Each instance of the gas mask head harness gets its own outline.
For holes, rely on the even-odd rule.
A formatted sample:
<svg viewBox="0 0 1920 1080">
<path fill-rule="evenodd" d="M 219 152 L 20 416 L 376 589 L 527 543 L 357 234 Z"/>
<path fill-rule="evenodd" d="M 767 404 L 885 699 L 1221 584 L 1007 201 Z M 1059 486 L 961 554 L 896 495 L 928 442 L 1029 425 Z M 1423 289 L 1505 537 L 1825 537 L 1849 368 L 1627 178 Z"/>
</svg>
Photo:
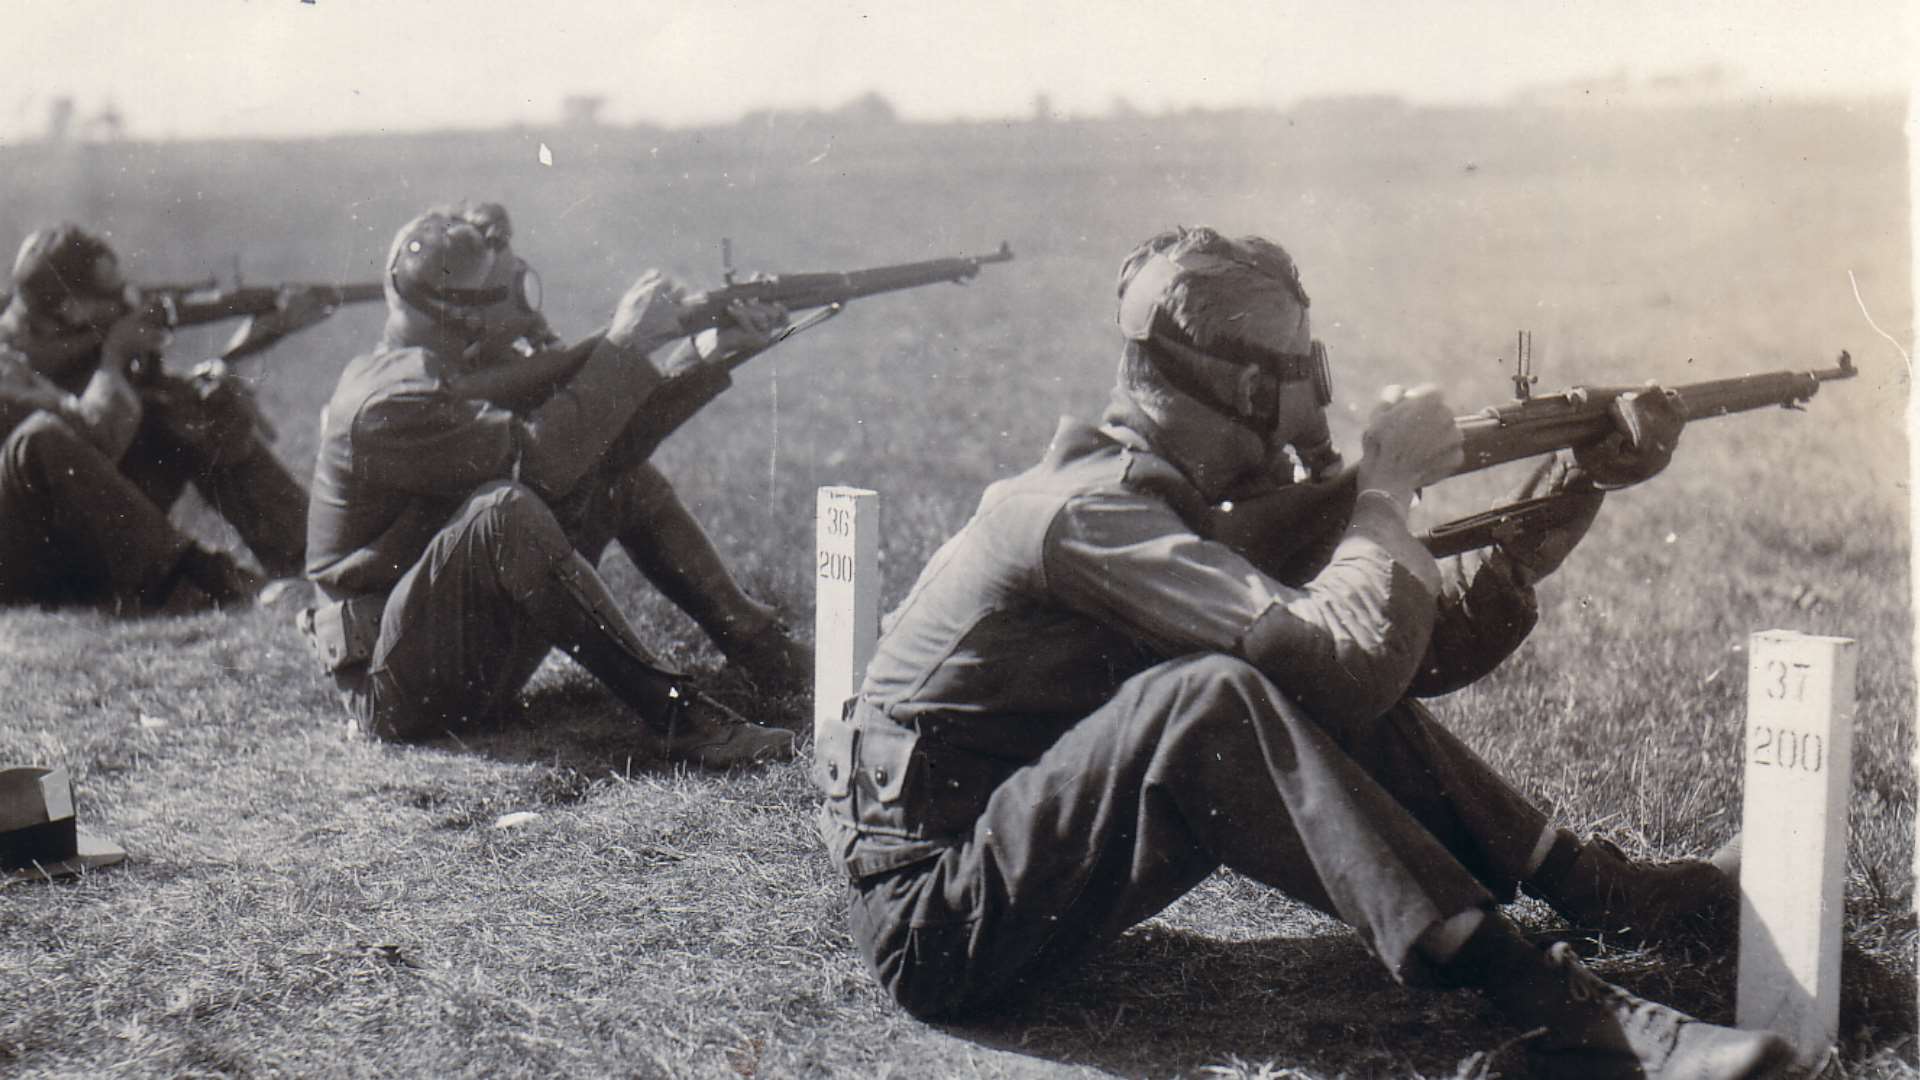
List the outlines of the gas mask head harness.
<svg viewBox="0 0 1920 1080">
<path fill-rule="evenodd" d="M 32 232 L 22 243 L 10 274 L 15 296 L 31 315 L 63 330 L 100 330 L 130 310 L 129 293 L 112 248 L 102 239 L 74 224 L 64 223 Z M 69 314 L 70 301 L 80 301 L 83 308 L 76 316 Z"/>
<path fill-rule="evenodd" d="M 492 203 L 424 214 L 398 237 L 389 267 L 389 280 L 398 297 L 471 343 L 492 337 L 524 332 L 539 322 L 542 299 L 540 276 L 525 261 L 511 255 L 511 228 L 505 212 Z M 472 287 L 446 286 L 437 282 L 465 274 L 485 260 L 490 263 L 512 257 L 511 280 Z"/>
<path fill-rule="evenodd" d="M 1203 343 L 1182 326 L 1174 311 L 1177 293 L 1192 289 L 1244 292 L 1248 290 L 1202 283 L 1210 278 L 1224 282 L 1234 277 L 1275 280 L 1274 268 L 1220 251 L 1229 243 L 1223 240 L 1206 250 L 1158 251 L 1146 256 L 1122 289 L 1117 320 L 1126 340 L 1142 348 L 1158 374 L 1172 386 L 1227 413 L 1232 419 L 1263 434 L 1271 432 L 1278 418 L 1280 397 L 1287 383 L 1310 382 L 1318 407 L 1325 408 L 1334 400 L 1327 351 L 1319 340 L 1311 340 L 1307 352 L 1288 352 L 1223 333 L 1209 334 Z M 1277 276 L 1296 303 L 1302 323 L 1306 319 L 1307 299 L 1295 274 Z M 1250 291 L 1255 302 L 1276 300 Z M 1244 314 L 1229 314 L 1224 321 L 1237 321 Z M 1291 272 L 1290 259 L 1282 265 Z"/>
</svg>

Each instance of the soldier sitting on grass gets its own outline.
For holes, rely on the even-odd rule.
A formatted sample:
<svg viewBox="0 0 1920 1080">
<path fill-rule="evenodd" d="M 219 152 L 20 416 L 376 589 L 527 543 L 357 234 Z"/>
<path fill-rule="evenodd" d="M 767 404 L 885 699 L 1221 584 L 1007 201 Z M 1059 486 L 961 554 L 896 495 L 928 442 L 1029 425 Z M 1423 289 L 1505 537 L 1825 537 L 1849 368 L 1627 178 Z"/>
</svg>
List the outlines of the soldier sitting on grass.
<svg viewBox="0 0 1920 1080">
<path fill-rule="evenodd" d="M 1647 864 L 1557 827 L 1414 700 L 1475 681 L 1516 648 L 1537 617 L 1532 588 L 1579 542 L 1602 499 L 1593 491 L 1579 520 L 1439 565 L 1407 530 L 1413 493 L 1451 473 L 1463 454 L 1451 413 L 1436 390 L 1388 388 L 1371 413 L 1349 511 L 1277 522 L 1235 547 L 1216 539 L 1217 506 L 1338 470 L 1325 415 L 1333 390 L 1294 263 L 1277 244 L 1198 229 L 1161 233 L 1133 252 L 1121 267 L 1119 320 L 1126 335 L 1117 384 L 1100 425 L 1064 419 L 1039 465 L 987 489 L 973 518 L 933 559 L 889 622 L 846 722 L 824 724 L 816 752 L 824 838 L 849 875 L 850 932 L 890 995 L 922 1018 L 963 1018 L 1017 1001 L 1103 943 L 1158 912 L 1224 865 L 1347 922 L 1396 980 L 1479 989 L 1521 1027 L 1546 1029 L 1529 1046 L 1546 1074 L 1718 1078 L 1769 1076 L 1792 1057 L 1778 1036 L 1709 1025 L 1601 981 L 1561 942 L 1544 951 L 1523 938 L 1497 907 L 1525 890 L 1579 925 L 1645 940 L 1725 925 L 1736 890 L 1708 861 Z M 1576 454 L 1535 486 L 1621 485 L 1664 468 L 1683 422 L 1661 394 L 1643 394 L 1605 446 Z M 1264 546 L 1314 553 L 1284 570 Z"/>
<path fill-rule="evenodd" d="M 270 573 L 297 573 L 304 544 L 305 493 L 265 445 L 250 394 L 233 376 L 209 372 L 183 379 L 157 368 L 168 333 L 127 302 L 127 286 L 110 246 L 74 225 L 37 230 L 24 241 L 12 270 L 12 296 L 0 313 L 0 519 L 0 604 L 97 605 L 124 611 L 178 611 L 251 602 L 264 580 L 224 553 L 201 546 L 171 524 L 167 511 L 190 481 L 225 515 Z"/>
<path fill-rule="evenodd" d="M 398 231 L 387 259 L 388 318 L 381 343 L 346 366 L 323 418 L 311 503 L 308 572 L 328 602 L 302 615 L 302 623 L 357 722 L 378 738 L 409 739 L 438 735 L 495 713 L 519 691 L 552 647 L 564 649 L 641 717 L 671 758 L 715 768 L 792 757 L 791 732 L 744 722 L 656 663 L 610 595 L 593 561 L 616 540 L 654 584 L 688 613 L 764 689 L 786 688 L 811 670 L 810 651 L 792 639 L 770 608 L 744 593 L 665 478 L 633 448 L 644 433 L 646 400 L 664 381 L 648 354 L 685 337 L 678 318 L 678 286 L 658 274 L 643 275 L 623 296 L 607 333 L 580 365 L 541 384 L 547 351 L 529 359 L 520 350 L 555 344 L 539 310 L 538 277 L 513 251 L 507 212 L 492 203 L 429 210 Z M 705 357 L 764 347 L 786 314 L 766 305 L 740 305 Z M 477 377 L 501 373 L 528 372 L 526 384 Z"/>
</svg>

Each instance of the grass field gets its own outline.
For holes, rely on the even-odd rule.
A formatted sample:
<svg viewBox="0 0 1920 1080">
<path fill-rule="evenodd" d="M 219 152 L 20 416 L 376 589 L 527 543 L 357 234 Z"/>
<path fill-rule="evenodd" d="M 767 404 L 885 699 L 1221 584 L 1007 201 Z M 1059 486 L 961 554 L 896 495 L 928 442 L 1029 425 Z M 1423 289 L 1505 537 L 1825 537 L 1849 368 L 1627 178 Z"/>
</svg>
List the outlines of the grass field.
<svg viewBox="0 0 1920 1080">
<path fill-rule="evenodd" d="M 374 280 L 391 230 L 430 201 L 465 196 L 505 200 L 562 332 L 586 333 L 644 266 L 714 284 L 722 236 L 743 270 L 823 270 L 1014 247 L 974 285 L 875 298 L 752 365 L 733 390 L 664 446 L 659 458 L 743 577 L 809 628 L 813 489 L 854 482 L 883 493 L 885 599 L 897 601 L 930 551 L 964 521 L 981 487 L 1037 458 L 1058 414 L 1099 409 L 1112 376 L 1111 275 L 1131 244 L 1173 222 L 1274 235 L 1297 255 L 1338 372 L 1338 438 L 1354 453 L 1364 404 L 1386 382 L 1439 381 L 1459 413 L 1504 399 L 1513 331 L 1532 330 L 1542 387 L 1826 366 L 1850 347 L 1863 375 L 1825 389 L 1804 414 L 1773 412 L 1701 423 L 1657 481 L 1614 498 L 1582 550 L 1542 590 L 1542 626 L 1501 672 L 1436 704 L 1441 717 L 1575 828 L 1604 830 L 1639 855 L 1700 854 L 1737 828 L 1746 636 L 1773 627 L 1857 638 L 1860 656 L 1847 920 L 1851 948 L 1838 1077 L 1914 1076 L 1913 715 L 1905 409 L 1911 373 L 1861 312 L 1904 341 L 1912 328 L 1906 165 L 1898 102 L 1657 111 L 1426 111 L 1353 108 L 1130 121 L 849 129 L 795 123 L 698 132 L 586 129 L 270 143 L 0 149 L 0 245 L 58 216 L 108 228 L 137 280 L 185 280 L 240 267 L 248 280 Z M 537 677 L 517 714 L 465 738 L 406 748 L 349 743 L 281 605 L 234 615 L 123 622 L 88 613 L 0 612 L 0 763 L 66 763 L 77 775 L 82 821 L 124 844 L 129 863 L 69 884 L 0 889 L 0 1075 L 1489 1076 L 1523 1072 L 1516 1036 L 1469 994 L 1410 993 L 1393 985 L 1341 926 L 1225 875 L 1113 946 L 1036 1007 L 978 1027 L 914 1023 L 884 1002 L 846 939 L 839 879 L 814 837 L 806 762 L 722 778 L 663 769 L 585 675 L 557 660 Z M 292 463 L 312 459 L 315 415 L 340 367 L 378 333 L 378 312 L 349 309 L 250 367 Z M 651 642 L 745 708 L 804 727 L 807 703 L 752 698 L 685 621 L 615 555 L 606 568 Z M 1715 1019 L 1731 1015 L 1729 958 L 1601 951 L 1599 971 Z M 1473 476 L 1431 493 L 1433 516 L 1475 508 L 1511 478 Z M 218 339 L 194 334 L 173 352 L 183 365 Z M 220 539 L 204 508 L 183 506 L 182 521 Z M 540 815 L 517 829 L 492 824 L 519 809 Z"/>
</svg>

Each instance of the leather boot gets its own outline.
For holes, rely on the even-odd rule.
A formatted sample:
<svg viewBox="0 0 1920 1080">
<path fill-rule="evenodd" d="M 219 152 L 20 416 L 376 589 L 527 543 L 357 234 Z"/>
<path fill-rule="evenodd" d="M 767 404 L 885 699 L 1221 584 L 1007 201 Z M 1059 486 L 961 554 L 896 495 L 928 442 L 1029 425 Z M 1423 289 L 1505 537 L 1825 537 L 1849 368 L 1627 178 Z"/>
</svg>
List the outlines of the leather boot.
<svg viewBox="0 0 1920 1080">
<path fill-rule="evenodd" d="M 1570 945 L 1558 942 L 1545 953 L 1546 962 L 1559 974 L 1558 994 L 1545 1000 L 1535 1017 L 1548 1031 L 1528 1048 L 1536 1070 L 1549 1077 L 1644 1077 L 1662 1080 L 1751 1080 L 1788 1075 L 1795 1061 L 1791 1046 L 1773 1032 L 1737 1029 L 1706 1023 L 1670 1007 L 1637 996 L 1598 977 L 1582 964 Z"/>
<path fill-rule="evenodd" d="M 1788 1075 L 1795 1062 L 1792 1047 L 1775 1033 L 1712 1025 L 1671 1007 L 1639 997 L 1600 978 L 1583 965 L 1569 944 L 1557 943 L 1544 952 L 1529 945 L 1504 920 L 1491 915 L 1442 971 L 1483 991 L 1521 1027 L 1545 1029 L 1528 1042 L 1529 1061 L 1538 1075 L 1559 1078 L 1648 1078 L 1652 1080 L 1757 1080 Z"/>
<path fill-rule="evenodd" d="M 252 603 L 266 581 L 225 553 L 190 543 L 184 549 L 171 571 L 142 591 L 142 606 L 156 610 L 164 608 L 186 612 L 212 607 L 221 608 L 243 607 Z M 182 592 L 183 586 L 192 586 L 194 591 Z"/>
<path fill-rule="evenodd" d="M 764 692 L 796 692 L 810 686 L 813 673 L 812 649 L 796 640 L 771 607 L 748 596 L 730 573 L 704 530 L 670 487 L 663 485 L 646 499 L 644 529 L 624 532 L 618 541 L 638 568 L 660 592 L 689 615 L 704 630 L 731 664 L 740 667 Z"/>
<path fill-rule="evenodd" d="M 590 565 L 575 553 L 554 567 L 555 589 L 536 590 L 524 599 L 525 609 L 544 635 L 588 670 L 639 715 L 667 758 L 716 769 L 792 759 L 795 739 L 791 731 L 756 724 L 698 691 L 684 676 L 658 667 L 642 646 Z"/>
<path fill-rule="evenodd" d="M 794 754 L 795 737 L 791 731 L 754 724 L 745 717 L 697 690 L 685 687 L 683 706 L 670 714 L 663 734 L 665 755 L 669 760 L 686 762 L 715 770 L 792 760 Z"/>
<path fill-rule="evenodd" d="M 1567 830 L 1561 830 L 1540 869 L 1521 886 L 1528 894 L 1546 902 L 1577 928 L 1615 938 L 1635 946 L 1657 945 L 1663 942 L 1691 941 L 1719 949 L 1731 948 L 1738 927 L 1738 882 L 1710 861 L 1695 859 L 1655 862 L 1630 859 L 1617 845 L 1600 837 L 1581 843 Z"/>
</svg>

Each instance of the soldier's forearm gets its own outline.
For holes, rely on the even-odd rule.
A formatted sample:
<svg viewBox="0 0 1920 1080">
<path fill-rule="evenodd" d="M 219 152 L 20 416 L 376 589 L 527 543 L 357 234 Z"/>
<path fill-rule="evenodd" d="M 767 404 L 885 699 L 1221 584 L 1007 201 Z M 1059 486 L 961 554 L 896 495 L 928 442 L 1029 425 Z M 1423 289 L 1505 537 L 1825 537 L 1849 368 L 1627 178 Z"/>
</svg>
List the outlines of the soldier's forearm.
<svg viewBox="0 0 1920 1080">
<path fill-rule="evenodd" d="M 625 427 L 635 410 L 661 382 L 661 375 L 643 355 L 602 340 L 577 372 L 523 422 L 520 478 L 546 495 L 563 496 L 600 460 Z"/>
<path fill-rule="evenodd" d="M 118 461 L 131 444 L 143 417 L 143 406 L 137 392 L 118 371 L 104 365 L 97 369 L 80 395 L 68 397 L 71 403 L 67 417 L 95 447 L 111 460 Z"/>
</svg>

